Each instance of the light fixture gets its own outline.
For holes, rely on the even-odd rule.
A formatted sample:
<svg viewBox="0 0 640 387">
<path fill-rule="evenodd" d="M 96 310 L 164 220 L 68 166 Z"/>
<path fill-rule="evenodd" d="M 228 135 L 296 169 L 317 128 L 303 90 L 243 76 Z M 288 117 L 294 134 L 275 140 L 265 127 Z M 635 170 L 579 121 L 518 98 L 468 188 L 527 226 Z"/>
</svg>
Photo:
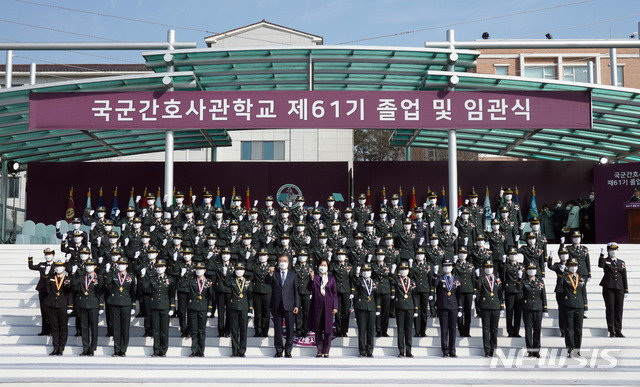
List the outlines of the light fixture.
<svg viewBox="0 0 640 387">
<path fill-rule="evenodd" d="M 19 170 L 20 165 L 17 161 L 9 160 L 7 163 L 7 172 L 13 174 L 13 173 L 17 173 Z"/>
<path fill-rule="evenodd" d="M 486 39 L 485 40 L 490 38 L 490 34 L 488 32 L 484 32 L 482 35 L 482 39 Z"/>
<path fill-rule="evenodd" d="M 551 34 L 549 33 L 548 33 L 545 35 L 546 39 L 551 39 L 553 38 Z"/>
<path fill-rule="evenodd" d="M 610 161 L 609 160 L 608 158 L 603 156 L 604 157 L 601 157 L 599 162 L 601 163 L 599 164 L 606 164 Z"/>
</svg>

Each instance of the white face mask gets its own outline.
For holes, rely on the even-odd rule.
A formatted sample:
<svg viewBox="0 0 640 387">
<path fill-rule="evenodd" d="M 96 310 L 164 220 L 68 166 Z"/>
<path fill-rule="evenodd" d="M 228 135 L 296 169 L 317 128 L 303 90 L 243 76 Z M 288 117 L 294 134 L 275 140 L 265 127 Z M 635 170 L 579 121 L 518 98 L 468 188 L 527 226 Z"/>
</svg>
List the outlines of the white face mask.
<svg viewBox="0 0 640 387">
<path fill-rule="evenodd" d="M 165 231 L 169 231 L 171 229 L 171 225 L 169 224 L 165 224 L 163 227 Z"/>
<path fill-rule="evenodd" d="M 509 213 L 505 212 L 501 212 L 500 215 L 502 219 L 507 219 L 509 215 Z"/>
<path fill-rule="evenodd" d="M 190 262 L 192 259 L 192 255 L 188 254 L 184 255 L 183 256 L 183 257 L 186 262 Z"/>
<path fill-rule="evenodd" d="M 594 195 L 589 195 L 589 200 L 594 200 L 595 196 L 594 198 Z"/>
<path fill-rule="evenodd" d="M 106 225 L 105 227 L 104 225 L 104 228 L 106 232 L 110 232 L 113 228 L 114 227 L 110 225 Z"/>
<path fill-rule="evenodd" d="M 252 240 L 250 239 L 243 239 L 243 241 L 242 241 L 244 246 L 249 246 L 251 244 Z"/>
<path fill-rule="evenodd" d="M 359 199 L 358 202 L 360 205 L 364 205 L 366 203 L 366 199 Z"/>
<path fill-rule="evenodd" d="M 191 220 L 193 217 L 193 213 L 185 213 L 185 216 L 187 220 Z"/>
<path fill-rule="evenodd" d="M 327 204 L 328 207 L 331 208 L 334 206 L 335 202 L 333 201 L 328 201 Z"/>
<path fill-rule="evenodd" d="M 371 277 L 371 271 L 369 270 L 365 271 L 363 271 L 362 274 L 363 278 L 367 279 Z"/>
<path fill-rule="evenodd" d="M 331 226 L 331 230 L 335 232 L 338 231 L 339 231 L 340 227 L 341 226 L 335 225 L 333 226 Z"/>
<path fill-rule="evenodd" d="M 467 220 L 469 219 L 469 215 L 467 214 L 463 214 L 462 213 L 461 218 L 466 221 Z"/>
<path fill-rule="evenodd" d="M 320 214 L 313 214 L 312 217 L 314 220 L 319 220 L 320 218 Z"/>
<path fill-rule="evenodd" d="M 181 244 L 182 240 L 180 239 L 174 239 L 173 242 L 174 246 L 175 244 L 176 246 Z"/>
<path fill-rule="evenodd" d="M 177 204 L 182 204 L 184 202 L 184 198 L 177 198 L 175 199 Z"/>
<path fill-rule="evenodd" d="M 460 260 L 465 260 L 467 257 L 467 253 L 460 253 L 459 252 L 458 257 Z"/>
<path fill-rule="evenodd" d="M 216 240 L 214 239 L 209 239 L 208 238 L 207 243 L 210 246 L 214 246 L 216 242 Z"/>
<path fill-rule="evenodd" d="M 536 241 L 535 239 L 527 239 L 527 244 L 530 246 L 534 246 Z"/>
<path fill-rule="evenodd" d="M 536 224 L 532 225 L 531 228 L 532 230 L 537 232 L 539 230 L 540 226 Z"/>
<path fill-rule="evenodd" d="M 89 258 L 89 254 L 80 254 L 80 257 L 81 261 L 85 261 Z"/>
<path fill-rule="evenodd" d="M 222 214 L 220 213 L 216 213 L 215 216 L 216 219 L 219 220 L 222 218 Z"/>
<path fill-rule="evenodd" d="M 282 214 L 282 218 L 286 220 L 287 218 L 288 220 L 289 214 L 288 212 L 287 212 L 283 212 Z"/>
<path fill-rule="evenodd" d="M 238 230 L 238 226 L 236 225 L 232 225 L 229 227 L 232 232 L 236 232 Z"/>
<path fill-rule="evenodd" d="M 224 254 L 223 256 L 222 254 L 222 259 L 224 262 L 228 262 L 230 259 L 230 255 L 226 254 Z"/>
<path fill-rule="evenodd" d="M 117 265 L 117 267 L 118 271 L 123 272 L 127 269 L 127 265 L 121 264 Z"/>
<path fill-rule="evenodd" d="M 615 250 L 611 250 L 608 252 L 610 257 L 613 258 L 615 258 L 617 254 L 617 251 Z"/>
<path fill-rule="evenodd" d="M 242 277 L 244 275 L 245 271 L 246 270 L 236 270 L 235 273 L 237 277 Z"/>
<path fill-rule="evenodd" d="M 347 212 L 347 213 L 344 214 L 345 219 L 349 220 L 350 219 L 352 218 L 352 213 Z"/>
<path fill-rule="evenodd" d="M 143 238 L 142 237 L 142 241 L 144 244 L 148 244 L 150 242 L 150 238 L 145 238 L 147 237 Z"/>
<path fill-rule="evenodd" d="M 508 256 L 510 261 L 513 262 L 515 262 L 517 257 L 517 255 L 513 254 L 512 254 Z"/>
<path fill-rule="evenodd" d="M 307 256 L 303 255 L 301 255 L 302 256 L 299 256 L 298 260 L 300 261 L 298 262 L 305 263 L 307 260 Z"/>
<path fill-rule="evenodd" d="M 435 240 L 430 240 L 430 245 L 435 247 L 438 246 L 439 242 L 437 239 Z"/>
<path fill-rule="evenodd" d="M 53 259 L 53 255 L 49 254 L 45 254 L 45 259 L 47 262 L 51 262 Z"/>
<path fill-rule="evenodd" d="M 151 207 L 152 206 L 154 206 L 155 202 L 156 201 L 152 199 L 148 199 L 150 200 L 147 200 L 147 205 Z"/>
<path fill-rule="evenodd" d="M 443 226 L 443 228 L 445 232 L 449 232 L 451 228 L 451 226 L 450 225 L 447 225 Z"/>
<path fill-rule="evenodd" d="M 98 212 L 97 214 L 98 218 L 102 219 L 103 217 L 104 219 L 105 213 L 103 212 Z"/>
<path fill-rule="evenodd" d="M 64 272 L 65 270 L 66 269 L 62 266 L 58 267 L 57 267 L 54 269 L 55 273 L 60 274 Z"/>
<path fill-rule="evenodd" d="M 203 269 L 199 269 L 195 271 L 195 272 L 198 277 L 202 277 L 205 273 L 205 270 Z"/>
<path fill-rule="evenodd" d="M 318 269 L 320 274 L 326 274 L 328 271 L 328 267 L 326 265 L 322 265 L 321 267 L 320 265 Z"/>
<path fill-rule="evenodd" d="M 271 207 L 273 205 L 273 201 L 265 201 L 265 203 L 267 207 Z"/>
<path fill-rule="evenodd" d="M 272 224 L 268 224 L 264 226 L 266 228 L 264 229 L 268 231 L 272 230 L 273 226 Z"/>
<path fill-rule="evenodd" d="M 485 268 L 484 270 L 485 274 L 489 275 L 493 274 L 493 268 Z"/>
<path fill-rule="evenodd" d="M 235 207 L 239 208 L 241 206 L 241 202 L 239 201 L 235 201 L 234 204 Z"/>
<path fill-rule="evenodd" d="M 298 232 L 303 232 L 304 230 L 304 226 L 297 226 L 296 229 Z"/>
<path fill-rule="evenodd" d="M 279 262 L 278 266 L 280 269 L 281 270 L 286 270 L 288 267 L 288 262 L 284 261 L 280 262 Z"/>
<path fill-rule="evenodd" d="M 141 223 L 134 223 L 133 226 L 133 228 L 137 230 L 141 228 Z"/>
<path fill-rule="evenodd" d="M 499 230 L 499 225 L 493 225 L 491 226 L 492 230 L 497 231 Z"/>
<path fill-rule="evenodd" d="M 378 255 L 377 257 L 376 255 L 376 260 L 379 262 L 383 262 L 385 258 L 385 256 L 383 255 Z"/>
<path fill-rule="evenodd" d="M 321 245 L 325 245 L 327 243 L 327 239 L 325 238 L 321 238 L 320 240 L 319 238 L 319 242 Z"/>
<path fill-rule="evenodd" d="M 431 205 L 435 205 L 437 203 L 437 199 L 430 199 L 429 202 Z"/>
<path fill-rule="evenodd" d="M 109 243 L 112 244 L 112 245 L 117 243 L 118 239 L 119 238 L 109 238 Z"/>
<path fill-rule="evenodd" d="M 505 194 L 505 199 L 509 201 L 512 199 L 512 195 L 511 194 L 507 194 L 506 196 Z"/>
<path fill-rule="evenodd" d="M 527 270 L 527 275 L 530 276 L 535 276 L 537 272 L 537 270 L 533 269 L 529 269 L 531 270 Z"/>
<path fill-rule="evenodd" d="M 478 200 L 478 199 L 474 197 L 475 198 L 470 198 L 469 200 L 471 204 L 476 204 Z"/>
<path fill-rule="evenodd" d="M 567 206 L 564 208 L 568 211 L 570 211 L 572 207 L 571 206 Z"/>
<path fill-rule="evenodd" d="M 411 224 L 405 224 L 407 225 L 403 225 L 404 230 L 406 231 L 410 231 L 411 229 Z"/>
<path fill-rule="evenodd" d="M 569 266 L 568 268 L 569 272 L 574 273 L 576 273 L 577 272 L 578 266 Z"/>
<path fill-rule="evenodd" d="M 399 272 L 400 276 L 405 277 L 408 275 L 409 271 L 410 270 L 406 270 L 406 269 L 404 270 L 400 270 Z"/>
<path fill-rule="evenodd" d="M 297 202 L 298 206 L 298 207 L 302 208 L 304 205 L 304 201 L 299 201 L 301 202 Z"/>
<path fill-rule="evenodd" d="M 156 268 L 156 272 L 161 275 L 165 273 L 166 267 L 162 266 L 163 267 L 158 267 Z"/>
<path fill-rule="evenodd" d="M 444 266 L 443 269 L 443 271 L 447 274 L 451 273 L 453 268 L 452 266 Z"/>
<path fill-rule="evenodd" d="M 356 239 L 355 241 L 355 245 L 358 247 L 362 246 L 363 240 L 361 239 Z"/>
<path fill-rule="evenodd" d="M 83 238 L 81 237 L 74 237 L 74 241 L 76 244 L 80 244 L 81 243 Z"/>
<path fill-rule="evenodd" d="M 148 255 L 148 259 L 153 260 L 155 260 L 157 257 L 157 253 L 149 253 Z"/>
<path fill-rule="evenodd" d="M 285 245 L 285 247 L 289 245 L 290 240 L 288 239 L 283 239 L 281 242 L 284 247 Z"/>
<path fill-rule="evenodd" d="M 268 258 L 268 256 L 262 255 L 260 257 L 259 255 L 259 259 L 258 257 L 260 263 L 264 263 L 267 262 Z"/>
<path fill-rule="evenodd" d="M 395 206 L 398 204 L 398 200 L 396 199 L 392 199 L 394 200 L 391 200 L 392 205 Z"/>
<path fill-rule="evenodd" d="M 562 261 L 567 261 L 568 259 L 568 254 L 562 254 L 561 253 L 560 258 Z"/>
<path fill-rule="evenodd" d="M 112 255 L 111 257 L 111 261 L 113 262 L 117 262 L 117 260 L 121 257 L 118 255 Z"/>
<path fill-rule="evenodd" d="M 254 213 L 250 214 L 251 221 L 252 220 L 256 220 L 258 218 L 258 214 L 257 213 Z"/>
<path fill-rule="evenodd" d="M 135 214 L 135 212 L 131 211 L 130 211 L 126 213 L 127 217 L 129 218 L 133 218 Z"/>
<path fill-rule="evenodd" d="M 486 249 L 490 249 L 490 242 L 485 242 L 484 244 L 484 248 Z"/>
<path fill-rule="evenodd" d="M 204 226 L 196 226 L 196 229 L 198 233 L 202 233 L 204 229 Z"/>
<path fill-rule="evenodd" d="M 204 203 L 206 204 L 210 204 L 212 202 L 212 198 L 204 198 Z"/>
<path fill-rule="evenodd" d="M 366 226 L 365 229 L 367 233 L 372 233 L 373 231 L 373 227 L 371 226 Z"/>
<path fill-rule="evenodd" d="M 575 244 L 579 244 L 581 242 L 581 238 L 579 237 L 574 237 L 573 239 L 572 237 L 572 242 Z"/>
<path fill-rule="evenodd" d="M 154 215 L 155 219 L 161 219 L 162 217 L 162 213 L 160 212 L 155 212 Z"/>
<path fill-rule="evenodd" d="M 388 246 L 392 246 L 393 244 L 393 240 L 391 239 L 387 239 L 386 241 L 385 239 L 385 244 Z"/>
<path fill-rule="evenodd" d="M 81 226 L 81 224 L 77 223 L 79 224 L 74 223 L 73 225 L 73 229 L 75 230 L 79 230 Z"/>
<path fill-rule="evenodd" d="M 91 265 L 87 265 L 85 268 L 87 273 L 93 273 L 95 269 L 95 266 Z"/>
<path fill-rule="evenodd" d="M 346 260 L 346 256 L 342 255 L 338 255 L 338 257 L 337 257 L 339 262 L 344 262 Z"/>
<path fill-rule="evenodd" d="M 380 213 L 380 217 L 383 221 L 384 220 L 387 218 L 387 214 L 385 213 Z"/>
</svg>

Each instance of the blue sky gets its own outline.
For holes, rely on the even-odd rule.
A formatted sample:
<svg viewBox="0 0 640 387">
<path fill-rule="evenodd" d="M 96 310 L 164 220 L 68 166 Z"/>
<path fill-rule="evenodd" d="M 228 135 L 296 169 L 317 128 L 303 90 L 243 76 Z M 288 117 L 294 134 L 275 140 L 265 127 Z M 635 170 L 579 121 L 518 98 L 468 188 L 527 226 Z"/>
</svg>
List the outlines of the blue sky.
<svg viewBox="0 0 640 387">
<path fill-rule="evenodd" d="M 193 28 L 197 31 L 176 28 L 177 39 L 181 41 L 194 41 L 203 48 L 205 36 L 253 23 L 263 19 L 311 33 L 323 36 L 325 44 L 336 44 L 354 40 L 421 29 L 427 30 L 354 43 L 367 45 L 414 46 L 422 47 L 425 41 L 443 41 L 447 27 L 434 27 L 578 2 L 581 0 L 505 0 L 476 1 L 463 0 L 435 1 L 399 1 L 385 0 L 349 1 L 327 0 L 323 1 L 287 0 L 226 1 L 184 0 L 105 0 L 101 1 L 83 0 L 31 0 L 34 2 Z M 580 4 L 454 26 L 457 40 L 477 40 L 484 31 L 490 32 L 492 38 L 542 38 L 547 31 L 557 38 L 623 38 L 636 31 L 640 15 L 640 0 L 586 0 Z M 98 15 L 91 15 L 12 0 L 2 0 L 4 10 L 0 16 L 0 41 L 108 41 L 102 39 L 80 36 L 32 27 L 39 26 L 122 41 L 152 41 L 165 40 L 167 27 L 139 22 L 120 20 Z M 41 62 L 84 63 L 125 61 L 130 62 L 143 62 L 139 52 L 103 51 L 91 53 L 109 58 L 82 55 L 69 52 L 16 52 L 15 63 Z M 33 25 L 29 26 L 15 24 L 15 22 Z"/>
</svg>

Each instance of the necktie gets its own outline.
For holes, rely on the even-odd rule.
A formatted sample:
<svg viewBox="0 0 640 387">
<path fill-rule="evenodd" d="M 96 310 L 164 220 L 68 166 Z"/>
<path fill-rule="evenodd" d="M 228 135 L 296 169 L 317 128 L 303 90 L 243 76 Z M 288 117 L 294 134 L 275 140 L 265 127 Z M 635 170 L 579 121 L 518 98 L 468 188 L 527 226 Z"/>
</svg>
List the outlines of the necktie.
<svg viewBox="0 0 640 387">
<path fill-rule="evenodd" d="M 285 271 L 281 271 L 281 286 L 284 286 L 285 280 L 285 273 L 286 273 Z"/>
</svg>

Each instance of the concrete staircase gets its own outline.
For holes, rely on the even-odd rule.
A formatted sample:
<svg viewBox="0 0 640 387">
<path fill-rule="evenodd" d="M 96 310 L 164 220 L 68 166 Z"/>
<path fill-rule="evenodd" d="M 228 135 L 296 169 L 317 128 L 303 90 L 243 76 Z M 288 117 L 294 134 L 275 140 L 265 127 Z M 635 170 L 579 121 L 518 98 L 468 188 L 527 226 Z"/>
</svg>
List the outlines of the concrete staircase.
<svg viewBox="0 0 640 387">
<path fill-rule="evenodd" d="M 510 358 L 524 348 L 524 338 L 505 338 L 505 319 L 501 318 L 498 344 L 504 356 L 488 360 L 483 356 L 480 322 L 475 317 L 472 322 L 471 338 L 458 338 L 457 358 L 441 358 L 438 319 L 430 319 L 426 338 L 414 338 L 413 351 L 415 359 L 398 359 L 395 337 L 376 338 L 374 358 L 358 358 L 355 318 L 352 318 L 348 338 L 337 338 L 333 341 L 330 359 L 315 359 L 316 347 L 294 346 L 292 359 L 273 359 L 273 328 L 269 338 L 253 338 L 253 323 L 249 322 L 247 358 L 231 358 L 230 338 L 217 338 L 217 318 L 208 320 L 206 358 L 186 358 L 190 351 L 190 339 L 180 339 L 176 319 L 171 319 L 169 350 L 166 358 L 151 358 L 152 339 L 143 337 L 142 319 L 133 318 L 130 345 L 126 358 L 112 358 L 113 346 L 111 338 L 104 337 L 106 330 L 103 317 L 100 322 L 98 350 L 95 357 L 77 357 L 81 350 L 81 339 L 75 337 L 74 319 L 70 318 L 70 335 L 64 357 L 49 357 L 51 338 L 37 336 L 41 322 L 36 291 L 37 273 L 27 269 L 27 253 L 33 249 L 38 263 L 45 245 L 0 245 L 0 376 L 0 382 L 81 383 L 89 381 L 119 383 L 163 382 L 220 383 L 281 383 L 386 384 L 390 383 L 415 384 L 447 383 L 454 384 L 495 384 L 512 385 L 525 383 L 532 385 L 567 384 L 640 385 L 640 299 L 637 289 L 640 284 L 640 246 L 626 245 L 620 247 L 620 258 L 626 260 L 631 293 L 626 300 L 623 327 L 624 339 L 608 337 L 601 290 L 598 284 L 603 272 L 596 265 L 601 245 L 588 246 L 592 257 L 593 280 L 589 282 L 589 316 L 584 322 L 583 359 L 565 359 L 564 342 L 558 331 L 557 308 L 553 291 L 556 279 L 551 275 L 546 279 L 550 317 L 543 320 L 542 341 L 542 359 Z M 395 336 L 395 322 L 392 318 L 390 334 Z M 549 246 L 554 252 L 558 246 Z"/>
</svg>

